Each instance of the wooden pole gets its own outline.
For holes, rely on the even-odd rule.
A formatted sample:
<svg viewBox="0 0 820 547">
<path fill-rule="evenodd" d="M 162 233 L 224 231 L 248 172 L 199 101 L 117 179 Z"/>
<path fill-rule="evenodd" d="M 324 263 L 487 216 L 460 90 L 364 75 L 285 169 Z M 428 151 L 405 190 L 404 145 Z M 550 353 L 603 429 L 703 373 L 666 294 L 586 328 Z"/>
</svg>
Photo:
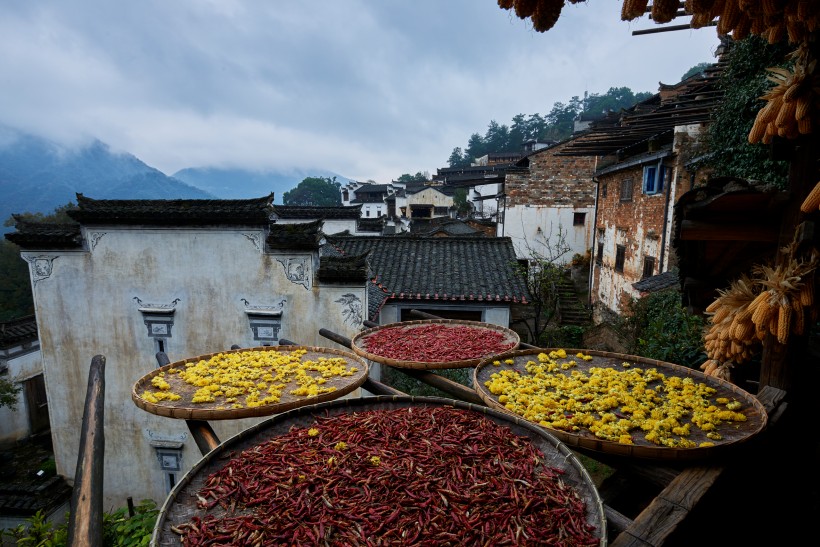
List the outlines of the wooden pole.
<svg viewBox="0 0 820 547">
<path fill-rule="evenodd" d="M 77 461 L 72 494 L 68 536 L 68 547 L 103 547 L 103 498 L 104 458 L 104 399 L 105 385 L 104 378 L 105 356 L 97 355 L 92 358 L 88 379 L 88 384 L 80 436 L 80 448 Z"/>
<path fill-rule="evenodd" d="M 796 236 L 798 243 L 798 250 L 806 250 L 817 244 L 812 216 L 802 214 L 799 207 L 820 178 L 818 171 L 818 151 L 820 151 L 820 138 L 816 133 L 799 138 L 791 151 L 789 178 L 790 200 L 782 218 L 779 241 L 779 247 L 783 247 L 791 243 Z M 780 344 L 775 336 L 770 334 L 765 338 L 761 364 L 760 387 L 770 386 L 792 393 L 804 387 L 803 377 L 807 371 L 808 345 L 808 334 L 797 335 L 793 332 L 789 334 L 788 344 Z M 779 252 L 775 262 L 780 265 L 787 257 Z M 819 305 L 815 299 L 814 307 Z"/>
</svg>

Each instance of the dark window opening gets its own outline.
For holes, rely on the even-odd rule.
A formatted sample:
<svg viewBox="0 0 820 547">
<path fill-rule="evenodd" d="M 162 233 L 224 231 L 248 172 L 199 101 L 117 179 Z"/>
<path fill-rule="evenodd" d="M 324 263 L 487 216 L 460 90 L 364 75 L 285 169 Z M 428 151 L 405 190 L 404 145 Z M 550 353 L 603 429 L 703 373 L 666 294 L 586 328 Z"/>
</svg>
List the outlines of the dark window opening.
<svg viewBox="0 0 820 547">
<path fill-rule="evenodd" d="M 659 165 L 654 166 L 645 166 L 643 174 L 643 192 L 648 195 L 651 195 L 659 193 L 663 191 L 664 175 L 669 168 L 665 168 Z"/>
<path fill-rule="evenodd" d="M 645 256 L 644 259 L 642 278 L 650 277 L 654 275 L 655 263 L 655 257 Z"/>
<path fill-rule="evenodd" d="M 625 246 L 621 245 L 617 245 L 616 248 L 615 271 L 623 273 L 624 269 L 625 259 Z"/>
<path fill-rule="evenodd" d="M 576 226 L 583 226 L 585 223 L 585 219 L 586 213 L 580 212 L 575 212 L 573 215 L 573 225 Z"/>
<path fill-rule="evenodd" d="M 436 216 L 440 216 L 447 215 L 449 211 L 448 212 L 448 207 L 434 207 L 434 213 Z"/>
<path fill-rule="evenodd" d="M 605 183 L 601 186 L 601 196 L 602 198 L 606 198 L 608 194 L 608 185 L 609 184 Z"/>
<path fill-rule="evenodd" d="M 595 260 L 598 265 L 602 264 L 603 250 L 604 245 L 603 242 L 598 242 L 597 247 L 596 256 Z"/>
<path fill-rule="evenodd" d="M 474 321 L 482 321 L 482 310 L 467 310 L 445 309 L 423 309 L 422 311 L 447 319 Z M 400 322 L 418 320 L 417 316 L 410 315 L 410 311 L 415 308 L 402 308 L 400 315 Z"/>
<path fill-rule="evenodd" d="M 631 178 L 621 180 L 620 195 L 620 201 L 631 201 L 633 196 L 633 183 Z"/>
</svg>

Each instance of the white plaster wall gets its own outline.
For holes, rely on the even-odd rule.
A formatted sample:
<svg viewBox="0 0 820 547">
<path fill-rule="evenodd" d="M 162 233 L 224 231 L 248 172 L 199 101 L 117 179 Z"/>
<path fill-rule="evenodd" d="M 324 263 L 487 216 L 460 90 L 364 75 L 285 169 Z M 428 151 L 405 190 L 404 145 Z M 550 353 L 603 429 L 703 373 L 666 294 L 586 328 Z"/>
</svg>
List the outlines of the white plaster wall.
<svg viewBox="0 0 820 547">
<path fill-rule="evenodd" d="M 499 225 L 499 236 L 510 237 L 515 248 L 516 256 L 521 259 L 528 258 L 535 254 L 545 257 L 551 257 L 557 247 L 559 232 L 563 233 L 564 240 L 569 249 L 557 262 L 566 263 L 570 261 L 575 253 L 583 255 L 592 247 L 592 226 L 594 214 L 594 207 L 578 208 L 517 205 L 506 208 L 503 225 Z M 586 214 L 584 226 L 572 226 L 575 212 Z"/>
<path fill-rule="evenodd" d="M 377 218 L 381 216 L 386 214 L 387 210 L 387 204 L 383 203 L 365 203 L 362 207 L 361 218 Z"/>
<path fill-rule="evenodd" d="M 472 303 L 469 305 L 449 304 L 443 301 L 432 301 L 428 304 L 416 303 L 409 304 L 396 301 L 384 305 L 379 314 L 380 324 L 396 323 L 400 320 L 402 309 L 416 309 L 422 311 L 431 310 L 427 312 L 435 314 L 435 310 L 443 310 L 447 309 L 460 310 L 477 310 L 482 312 L 482 322 L 493 324 L 505 327 L 509 327 L 510 315 L 510 311 L 509 307 L 499 306 L 482 306 L 481 303 Z"/>
<path fill-rule="evenodd" d="M 356 232 L 357 223 L 355 219 L 329 219 L 322 222 L 322 231 L 326 234 L 335 234 L 347 230 L 352 234 Z M 312 222 L 310 219 L 282 219 L 277 220 L 277 224 L 296 224 Z"/>
<path fill-rule="evenodd" d="M 406 201 L 409 206 L 416 205 L 431 205 L 435 207 L 449 207 L 453 205 L 453 198 L 444 194 L 436 189 L 430 188 L 426 189 L 411 195 L 406 198 Z"/>
<path fill-rule="evenodd" d="M 131 229 L 95 227 L 95 235 L 85 239 L 96 243 L 92 251 L 22 253 L 24 257 L 52 259 L 51 274 L 40 279 L 32 272 L 45 378 L 51 413 L 52 434 L 58 473 L 70 478 L 74 476 L 89 366 L 93 355 L 105 355 L 105 506 L 122 507 L 128 496 L 162 502 L 166 496 L 165 478 L 150 439 L 184 442 L 181 477 L 201 456 L 183 421 L 155 416 L 134 406 L 130 391 L 137 380 L 157 367 L 155 341 L 150 338 L 134 297 L 142 299 L 143 305 L 175 303 L 174 325 L 165 350 L 171 361 L 228 349 L 233 343 L 244 347 L 255 346 L 242 298 L 252 306 L 270 306 L 285 298 L 280 336 L 307 345 L 331 347 L 337 346 L 318 334 L 320 326 L 350 337 L 360 328 L 344 321 L 339 291 L 354 294 L 366 308 L 364 286 L 324 291 L 313 284 L 317 257 L 307 253 L 269 255 L 262 252 L 263 232 L 259 229 Z M 308 258 L 308 286 L 287 279 L 283 264 L 277 259 Z M 263 419 L 212 422 L 219 439 L 224 440 Z"/>
</svg>

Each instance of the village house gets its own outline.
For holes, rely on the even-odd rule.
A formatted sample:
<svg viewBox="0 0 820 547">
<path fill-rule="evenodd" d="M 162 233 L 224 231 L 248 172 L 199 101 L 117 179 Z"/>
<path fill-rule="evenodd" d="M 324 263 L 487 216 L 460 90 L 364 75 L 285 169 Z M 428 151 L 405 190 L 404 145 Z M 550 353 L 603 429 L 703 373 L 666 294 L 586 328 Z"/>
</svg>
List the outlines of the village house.
<svg viewBox="0 0 820 547">
<path fill-rule="evenodd" d="M 300 224 L 271 224 L 272 196 L 247 200 L 94 200 L 78 194 L 78 208 L 70 213 L 80 224 L 56 226 L 18 223 L 16 232 L 5 236 L 22 248 L 22 257 L 30 266 L 57 472 L 68 477 L 74 476 L 89 363 L 94 355 L 106 356 L 106 444 L 104 481 L 106 506 L 121 507 L 127 498 L 162 500 L 173 485 L 201 456 L 183 421 L 158 417 L 136 408 L 130 397 L 135 381 L 157 367 L 156 352 L 165 352 L 172 361 L 220 351 L 235 345 L 246 347 L 274 344 L 283 337 L 308 345 L 329 345 L 318 333 L 316 318 L 333 331 L 349 336 L 361 329 L 361 308 L 367 305 L 364 269 L 342 269 L 347 278 L 334 272 L 334 257 L 319 258 L 320 235 L 319 222 Z M 219 438 L 226 438 L 250 426 L 254 419 L 213 423 Z"/>
<path fill-rule="evenodd" d="M 576 255 L 584 256 L 591 249 L 595 203 L 595 185 L 592 179 L 594 167 L 594 158 L 562 156 L 562 152 L 575 140 L 570 139 L 530 152 L 506 171 L 502 198 L 499 202 L 500 216 L 497 235 L 510 237 L 515 245 L 517 256 L 522 259 L 555 258 L 557 264 L 566 264 Z"/>
<path fill-rule="evenodd" d="M 388 215 L 387 205 L 384 200 L 395 192 L 395 188 L 389 184 L 378 184 L 370 182 L 364 183 L 354 181 L 350 181 L 349 183 L 341 187 L 342 200 L 342 204 L 346 206 L 355 205 L 361 205 L 361 216 L 365 218 L 376 218 Z"/>
<path fill-rule="evenodd" d="M 12 443 L 49 430 L 48 402 L 46 395 L 37 329 L 37 323 L 34 316 L 27 316 L 0 323 L 0 379 L 7 381 L 14 387 L 20 390 L 16 398 L 15 408 L 4 407 L 0 409 L 0 444 Z"/>
<path fill-rule="evenodd" d="M 567 157 L 598 156 L 594 176 L 597 183 L 594 214 L 594 240 L 590 278 L 590 303 L 593 307 L 593 319 L 597 324 L 613 314 L 620 315 L 631 300 L 641 296 L 642 286 L 634 286 L 643 279 L 667 272 L 675 267 L 676 262 L 671 243 L 674 204 L 680 195 L 705 181 L 705 173 L 692 167 L 699 153 L 699 141 L 705 133 L 712 108 L 720 101 L 721 93 L 716 87 L 721 65 L 716 65 L 675 85 L 661 85 L 658 93 L 624 112 L 610 116 L 593 124 L 590 130 L 572 141 L 560 153 Z"/>
<path fill-rule="evenodd" d="M 530 295 L 510 267 L 514 251 L 509 239 L 382 237 L 325 234 L 322 218 L 297 222 L 295 211 L 272 205 L 272 196 L 245 200 L 97 200 L 77 194 L 77 207 L 69 213 L 79 224 L 32 224 L 17 218 L 16 231 L 5 236 L 21 248 L 21 256 L 30 266 L 57 473 L 70 479 L 75 472 L 89 365 L 95 354 L 105 356 L 105 506 L 121 507 L 127 498 L 163 501 L 170 489 L 202 456 L 184 421 L 161 417 L 141 410 L 130 400 L 133 384 L 158 366 L 157 352 L 164 352 L 172 362 L 237 347 L 275 345 L 282 339 L 305 345 L 336 347 L 318 332 L 323 328 L 353 338 L 367 319 L 383 323 L 404 319 L 412 307 L 509 326 L 512 305 L 526 306 Z M 211 422 L 217 437 L 225 439 L 259 422 L 262 418 Z"/>
</svg>

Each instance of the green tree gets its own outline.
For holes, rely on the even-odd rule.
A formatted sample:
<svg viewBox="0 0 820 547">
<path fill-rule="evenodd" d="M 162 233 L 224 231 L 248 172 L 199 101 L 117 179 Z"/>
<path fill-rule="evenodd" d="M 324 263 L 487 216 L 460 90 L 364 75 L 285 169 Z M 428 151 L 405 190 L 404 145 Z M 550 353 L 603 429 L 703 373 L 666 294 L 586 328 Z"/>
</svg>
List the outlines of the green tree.
<svg viewBox="0 0 820 547">
<path fill-rule="evenodd" d="M 732 176 L 769 183 L 784 188 L 788 177 L 788 161 L 775 161 L 770 158 L 769 146 L 748 143 L 748 136 L 758 111 L 765 103 L 759 98 L 768 91 L 772 84 L 768 81 L 766 67 L 785 66 L 784 57 L 793 48 L 784 43 L 770 45 L 759 37 L 750 36 L 746 39 L 731 43 L 726 68 L 721 76 L 719 85 L 724 94 L 721 103 L 713 112 L 706 139 L 707 154 L 701 164 L 713 168 L 717 176 Z"/>
<path fill-rule="evenodd" d="M 20 257 L 20 248 L 4 238 L 0 243 L 0 321 L 6 321 L 27 315 L 34 314 L 34 306 L 28 264 Z M 4 226 L 14 226 L 18 220 L 35 223 L 77 224 L 66 212 L 76 207 L 73 201 L 56 208 L 53 212 L 48 214 L 39 213 L 22 213 L 9 218 L 4 222 Z"/>
<path fill-rule="evenodd" d="M 425 182 L 430 180 L 430 175 L 426 172 L 417 172 L 414 176 L 407 173 L 403 174 L 396 179 L 397 182 L 407 183 L 410 182 Z"/>
<path fill-rule="evenodd" d="M 651 97 L 651 93 L 645 92 L 633 93 L 631 89 L 627 87 L 612 87 L 604 95 L 594 94 L 590 94 L 584 101 L 584 113 L 595 115 L 610 112 L 617 112 L 631 107 L 638 103 Z"/>
<path fill-rule="evenodd" d="M 7 407 L 12 410 L 16 410 L 17 396 L 20 392 L 22 388 L 10 381 L 5 379 L 0 379 L 0 408 Z"/>
<path fill-rule="evenodd" d="M 562 258 L 571 250 L 566 240 L 566 232 L 559 224 L 556 238 L 542 236 L 534 242 L 525 241 L 526 253 L 530 257 L 526 266 L 519 263 L 513 265 L 517 275 L 525 282 L 532 298 L 524 324 L 529 332 L 531 344 L 541 345 L 548 327 L 558 312 L 559 296 L 558 287 L 560 279 L 563 274 L 562 267 Z"/>
<path fill-rule="evenodd" d="M 467 188 L 457 188 L 454 193 L 453 198 L 454 205 L 459 216 L 467 216 L 471 212 L 472 208 L 467 198 Z"/>
<path fill-rule="evenodd" d="M 448 166 L 451 168 L 457 168 L 466 167 L 470 165 L 469 157 L 465 156 L 460 147 L 455 147 L 452 152 L 448 160 Z"/>
<path fill-rule="evenodd" d="M 703 62 L 696 65 L 691 68 L 681 77 L 681 81 L 685 80 L 690 77 L 696 74 L 701 73 L 706 69 L 713 65 L 711 63 L 707 62 Z"/>
<path fill-rule="evenodd" d="M 308 206 L 339 206 L 342 204 L 340 191 L 341 191 L 341 183 L 337 182 L 335 175 L 333 178 L 325 177 L 307 177 L 301 181 L 297 187 L 289 191 L 284 192 L 283 197 L 283 205 Z"/>
<path fill-rule="evenodd" d="M 467 161 L 467 166 L 469 166 L 474 160 L 487 154 L 489 150 L 483 138 L 477 133 L 473 133 L 468 141 L 467 149 L 466 147 L 464 154 Z"/>
</svg>

